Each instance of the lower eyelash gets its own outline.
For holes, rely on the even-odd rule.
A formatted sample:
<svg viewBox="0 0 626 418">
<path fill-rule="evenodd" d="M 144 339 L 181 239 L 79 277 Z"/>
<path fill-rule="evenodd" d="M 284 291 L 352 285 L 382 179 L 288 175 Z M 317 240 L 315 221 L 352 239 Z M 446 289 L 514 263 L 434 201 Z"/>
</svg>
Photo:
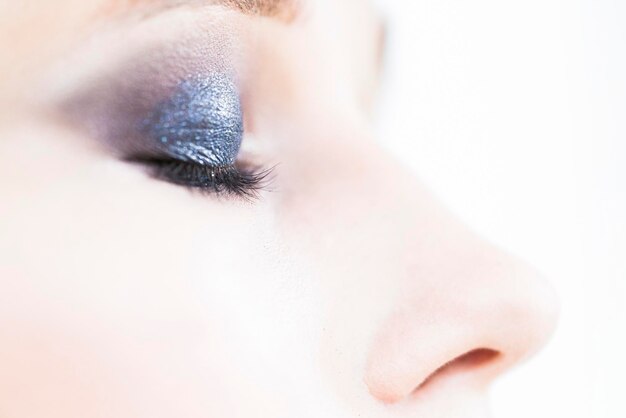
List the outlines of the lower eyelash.
<svg viewBox="0 0 626 418">
<path fill-rule="evenodd" d="M 225 194 L 250 199 L 258 199 L 259 191 L 264 189 L 267 185 L 272 169 L 261 170 L 249 167 L 225 166 L 216 167 L 172 159 L 144 158 L 133 158 L 129 160 L 141 164 L 147 167 L 151 176 L 157 179 L 189 188 L 193 190 L 221 195 Z"/>
</svg>

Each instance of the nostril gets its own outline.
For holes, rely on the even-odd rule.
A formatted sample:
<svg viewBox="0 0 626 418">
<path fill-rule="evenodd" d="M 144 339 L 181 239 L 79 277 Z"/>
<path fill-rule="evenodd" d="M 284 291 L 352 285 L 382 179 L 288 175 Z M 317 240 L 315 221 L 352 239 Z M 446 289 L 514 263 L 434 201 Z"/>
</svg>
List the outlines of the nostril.
<svg viewBox="0 0 626 418">
<path fill-rule="evenodd" d="M 493 362 L 497 358 L 500 356 L 500 352 L 491 349 L 483 348 L 479 348 L 468 352 L 446 363 L 437 369 L 427 377 L 414 389 L 413 394 L 421 390 L 430 385 L 435 381 L 445 376 L 460 374 L 471 372 Z"/>
</svg>

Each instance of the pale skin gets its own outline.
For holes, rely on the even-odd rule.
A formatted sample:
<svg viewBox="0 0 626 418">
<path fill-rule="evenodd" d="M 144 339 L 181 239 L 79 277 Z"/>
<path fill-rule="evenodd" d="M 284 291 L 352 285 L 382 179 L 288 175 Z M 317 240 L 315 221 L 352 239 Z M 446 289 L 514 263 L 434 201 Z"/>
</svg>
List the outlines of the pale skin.
<svg viewBox="0 0 626 418">
<path fill-rule="evenodd" d="M 0 63 L 0 197 L 0 416 L 8 418 L 59 417 L 226 417 L 488 417 L 487 392 L 492 381 L 544 347 L 555 326 L 556 302 L 550 286 L 532 268 L 481 239 L 451 216 L 407 170 L 382 150 L 382 138 L 374 138 L 370 120 L 380 69 L 380 25 L 374 9 L 364 0 L 311 0 L 302 2 L 300 12 L 260 16 L 202 2 L 163 8 L 149 2 L 55 0 L 38 2 L 37 6 L 0 5 L 2 57 Z M 183 59 L 201 47 L 195 65 L 228 68 L 241 88 L 246 130 L 241 153 L 261 165 L 275 166 L 270 185 L 253 201 L 199 194 L 147 176 L 143 170 L 116 157 L 81 122 L 93 116 L 67 116 L 67 103 L 102 103 L 103 91 L 115 92 L 125 83 L 146 85 L 181 70 L 176 57 L 158 52 L 173 46 Z M 155 78 L 133 76 L 148 67 Z"/>
</svg>

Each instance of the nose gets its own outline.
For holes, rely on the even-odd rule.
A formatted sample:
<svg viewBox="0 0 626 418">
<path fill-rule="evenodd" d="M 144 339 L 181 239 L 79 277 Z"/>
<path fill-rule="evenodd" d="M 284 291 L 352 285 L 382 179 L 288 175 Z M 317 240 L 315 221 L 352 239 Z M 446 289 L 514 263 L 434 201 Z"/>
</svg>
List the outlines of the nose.
<svg viewBox="0 0 626 418">
<path fill-rule="evenodd" d="M 552 289 L 542 277 L 530 267 L 480 239 L 465 229 L 451 233 L 449 228 L 441 233 L 445 238 L 420 255 L 420 261 L 409 266 L 407 279 L 402 291 L 389 316 L 382 324 L 372 343 L 366 369 L 365 381 L 372 395 L 385 403 L 394 403 L 416 396 L 435 386 L 453 382 L 484 387 L 502 373 L 539 350 L 551 335 L 556 323 L 557 303 Z"/>
<path fill-rule="evenodd" d="M 557 302 L 551 286 L 534 269 L 483 240 L 448 213 L 427 190 L 372 141 L 360 123 L 341 123 L 333 116 L 334 136 L 313 126 L 307 132 L 316 147 L 303 147 L 301 142 L 291 142 L 298 165 L 283 164 L 284 178 L 308 180 L 306 193 L 284 194 L 284 213 L 298 213 L 295 223 L 307 234 L 315 224 L 315 236 L 306 252 L 319 255 L 329 269 L 330 294 L 338 292 L 337 312 L 352 318 L 347 309 L 368 325 L 363 327 L 343 326 L 343 321 L 335 321 L 328 329 L 336 329 L 328 339 L 340 353 L 347 347 L 359 354 L 345 362 L 354 361 L 362 374 L 361 352 L 365 364 L 363 380 L 372 396 L 385 403 L 395 403 L 426 392 L 430 388 L 451 383 L 482 389 L 502 373 L 539 350 L 548 340 L 556 324 Z"/>
</svg>

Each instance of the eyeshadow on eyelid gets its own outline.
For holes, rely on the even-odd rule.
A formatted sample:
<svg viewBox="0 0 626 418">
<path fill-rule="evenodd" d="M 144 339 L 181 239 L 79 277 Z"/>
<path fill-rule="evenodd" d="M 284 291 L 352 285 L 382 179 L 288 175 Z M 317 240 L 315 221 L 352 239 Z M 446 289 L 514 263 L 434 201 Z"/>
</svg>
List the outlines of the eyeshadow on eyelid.
<svg viewBox="0 0 626 418">
<path fill-rule="evenodd" d="M 234 163 L 241 144 L 243 133 L 243 119 L 238 90 L 230 78 L 223 74 L 215 73 L 210 75 L 187 78 L 176 86 L 170 97 L 158 104 L 150 114 L 140 122 L 139 131 L 150 143 L 152 151 L 178 160 L 213 166 L 227 166 Z"/>
</svg>

